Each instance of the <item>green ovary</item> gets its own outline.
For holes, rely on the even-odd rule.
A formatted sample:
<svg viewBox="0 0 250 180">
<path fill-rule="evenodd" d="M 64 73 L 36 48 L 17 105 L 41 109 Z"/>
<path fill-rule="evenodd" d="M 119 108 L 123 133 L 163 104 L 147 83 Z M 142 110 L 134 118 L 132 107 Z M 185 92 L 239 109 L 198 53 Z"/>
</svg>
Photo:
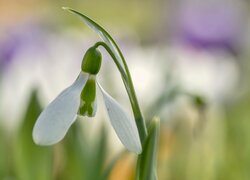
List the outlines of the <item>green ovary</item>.
<svg viewBox="0 0 250 180">
<path fill-rule="evenodd" d="M 88 73 L 94 75 L 96 75 L 99 71 L 101 66 L 102 58 L 100 51 L 96 48 L 94 47 L 92 47 L 88 49 L 83 58 L 83 59 L 82 63 L 81 68 L 83 72 Z"/>
</svg>

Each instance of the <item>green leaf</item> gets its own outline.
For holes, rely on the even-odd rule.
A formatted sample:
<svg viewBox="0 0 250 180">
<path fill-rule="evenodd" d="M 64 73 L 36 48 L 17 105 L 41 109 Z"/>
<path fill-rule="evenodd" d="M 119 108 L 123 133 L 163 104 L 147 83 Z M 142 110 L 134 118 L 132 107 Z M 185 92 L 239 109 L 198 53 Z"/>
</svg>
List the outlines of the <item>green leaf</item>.
<svg viewBox="0 0 250 180">
<path fill-rule="evenodd" d="M 59 163 L 62 167 L 61 169 L 61 173 L 58 174 L 57 179 L 63 180 L 67 180 L 72 178 L 73 175 L 75 179 L 87 179 L 88 170 L 88 160 L 87 160 L 89 153 L 88 148 L 89 150 L 89 144 L 86 138 L 85 133 L 83 129 L 80 125 L 80 121 L 76 121 L 75 124 L 74 122 L 62 142 L 62 145 L 63 151 L 60 151 L 62 154 Z"/>
<path fill-rule="evenodd" d="M 105 163 L 108 152 L 107 141 L 107 131 L 105 125 L 103 124 L 100 130 L 101 130 L 99 134 L 98 135 L 99 138 L 97 140 L 95 144 L 93 154 L 91 159 L 88 159 L 93 162 L 92 165 L 92 167 L 90 167 L 91 171 L 91 176 L 87 179 L 105 180 L 101 178 Z"/>
<path fill-rule="evenodd" d="M 142 154 L 138 157 L 138 161 L 139 165 L 137 167 L 137 180 L 155 180 L 157 179 L 156 172 L 157 167 L 156 166 L 157 158 L 158 144 L 160 128 L 160 122 L 159 118 L 153 118 L 153 119 L 149 128 L 149 133 L 147 138 L 145 142 Z"/>
<path fill-rule="evenodd" d="M 63 159 L 61 161 L 62 167 L 63 167 L 57 178 L 57 179 L 64 180 L 72 179 L 72 177 L 78 180 L 90 179 L 99 180 L 101 176 L 104 165 L 106 160 L 107 150 L 107 134 L 106 130 L 104 126 L 100 129 L 100 133 L 90 141 L 88 139 L 86 136 L 85 128 L 81 126 L 80 121 L 76 121 L 72 126 L 66 136 L 62 142 L 62 146 L 64 150 L 62 155 Z"/>
<path fill-rule="evenodd" d="M 86 25 L 87 25 L 99 35 L 101 39 L 105 42 L 112 51 L 117 59 L 123 67 L 124 69 L 124 58 L 119 48 L 116 43 L 108 32 L 103 28 L 87 16 L 80 13 L 75 10 L 72 9 L 68 7 L 63 7 L 64 10 L 67 10 L 72 13 L 80 17 Z"/>
<path fill-rule="evenodd" d="M 25 180 L 48 180 L 52 179 L 52 149 L 48 147 L 43 147 L 35 145 L 32 139 L 32 132 L 34 124 L 42 109 L 38 101 L 37 92 L 33 91 L 31 95 L 27 110 L 24 117 L 20 128 L 17 133 L 15 137 L 14 146 L 14 154 L 15 166 L 16 172 L 18 179 Z"/>
<path fill-rule="evenodd" d="M 0 151 L 1 156 L 0 161 L 0 177 L 5 177 L 6 175 L 6 154 L 7 156 L 6 151 L 6 147 L 5 147 L 7 144 L 5 140 L 5 135 L 4 137 L 5 132 L 3 128 L 0 126 Z"/>
</svg>

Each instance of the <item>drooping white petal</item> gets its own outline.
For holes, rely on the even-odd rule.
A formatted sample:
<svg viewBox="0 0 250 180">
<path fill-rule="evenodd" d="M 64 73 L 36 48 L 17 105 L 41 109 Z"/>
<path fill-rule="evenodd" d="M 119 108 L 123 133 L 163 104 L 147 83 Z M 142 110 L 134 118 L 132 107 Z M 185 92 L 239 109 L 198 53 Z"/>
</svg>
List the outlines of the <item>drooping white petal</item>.
<svg viewBox="0 0 250 180">
<path fill-rule="evenodd" d="M 139 137 L 138 131 L 134 120 L 128 116 L 128 115 L 123 109 L 119 103 L 115 100 L 106 92 L 105 92 L 103 88 L 98 84 L 102 92 L 105 104 L 108 114 L 109 118 L 114 129 L 117 135 L 125 147 L 129 150 L 138 153 L 136 154 L 140 154 L 142 150 L 141 143 Z"/>
<path fill-rule="evenodd" d="M 93 112 L 93 116 L 92 116 L 93 118 L 96 114 L 97 110 L 97 99 L 96 97 L 93 103 L 92 102 Z"/>
<path fill-rule="evenodd" d="M 33 132 L 33 139 L 36 144 L 43 145 L 51 145 L 58 142 L 63 138 L 74 121 L 75 121 L 80 103 L 80 94 L 88 78 L 88 74 L 84 74 L 81 72 L 76 81 L 62 92 L 48 105 L 40 115 L 37 120 L 34 127 Z"/>
</svg>

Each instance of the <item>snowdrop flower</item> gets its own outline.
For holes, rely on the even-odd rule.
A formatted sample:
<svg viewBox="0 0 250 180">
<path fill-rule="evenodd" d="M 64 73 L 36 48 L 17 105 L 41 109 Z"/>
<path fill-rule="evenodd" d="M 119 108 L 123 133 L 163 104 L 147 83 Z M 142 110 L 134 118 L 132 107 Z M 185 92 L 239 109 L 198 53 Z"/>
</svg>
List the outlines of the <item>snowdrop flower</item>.
<svg viewBox="0 0 250 180">
<path fill-rule="evenodd" d="M 134 120 L 128 116 L 120 105 L 96 82 L 96 78 L 101 66 L 101 54 L 95 47 L 91 47 L 86 53 L 83 59 L 81 71 L 74 83 L 63 91 L 57 98 L 50 103 L 40 115 L 37 120 L 33 130 L 33 138 L 36 144 L 43 145 L 51 145 L 56 143 L 63 139 L 71 125 L 74 123 L 78 115 L 94 117 L 97 109 L 96 96 L 96 86 L 98 86 L 102 93 L 110 121 L 120 140 L 128 150 L 135 152 L 139 154 L 142 149 L 137 128 Z"/>
</svg>

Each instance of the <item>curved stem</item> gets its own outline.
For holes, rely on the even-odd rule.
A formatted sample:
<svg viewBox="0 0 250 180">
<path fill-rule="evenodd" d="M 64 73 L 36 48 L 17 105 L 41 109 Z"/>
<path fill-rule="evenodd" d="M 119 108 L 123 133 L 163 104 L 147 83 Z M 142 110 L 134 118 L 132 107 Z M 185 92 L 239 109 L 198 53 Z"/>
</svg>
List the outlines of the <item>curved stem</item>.
<svg viewBox="0 0 250 180">
<path fill-rule="evenodd" d="M 125 69 L 126 72 L 128 77 L 128 81 L 130 88 L 132 96 L 132 98 L 134 101 L 134 105 L 136 112 L 134 114 L 137 126 L 137 127 L 141 127 L 139 128 L 138 129 L 140 136 L 142 144 L 143 147 L 145 141 L 147 137 L 147 130 L 144 118 L 143 117 L 140 108 L 137 98 L 133 83 L 129 69 L 124 57 L 119 48 L 117 48 L 122 59 Z"/>
<path fill-rule="evenodd" d="M 118 61 L 115 56 L 112 52 L 112 51 L 104 42 L 100 41 L 101 42 L 97 42 L 94 46 L 96 48 L 98 48 L 98 46 L 101 46 L 105 48 L 106 50 L 110 55 L 114 61 L 116 65 L 121 73 L 123 78 L 126 78 L 126 74 L 123 69 L 119 62 Z"/>
<path fill-rule="evenodd" d="M 120 48 L 118 48 L 120 56 L 121 56 L 124 67 L 124 70 L 115 56 L 113 52 L 108 45 L 104 42 L 100 41 L 95 44 L 94 47 L 103 46 L 107 51 L 110 55 L 114 61 L 120 72 L 122 76 L 123 81 L 125 85 L 126 90 L 129 96 L 130 101 L 133 111 L 134 116 L 139 134 L 140 136 L 141 144 L 143 145 L 146 139 L 147 135 L 147 131 L 144 119 L 143 118 L 139 105 L 135 91 L 131 76 L 126 62 L 119 49 Z"/>
</svg>

